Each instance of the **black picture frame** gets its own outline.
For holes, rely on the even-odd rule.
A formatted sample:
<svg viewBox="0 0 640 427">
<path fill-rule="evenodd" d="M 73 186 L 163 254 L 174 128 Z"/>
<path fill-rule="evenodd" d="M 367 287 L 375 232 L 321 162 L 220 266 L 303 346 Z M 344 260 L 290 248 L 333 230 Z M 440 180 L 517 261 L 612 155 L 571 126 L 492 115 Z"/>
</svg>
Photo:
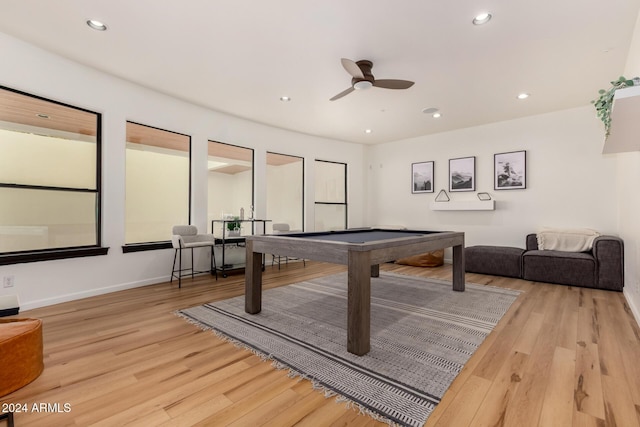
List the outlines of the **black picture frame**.
<svg viewBox="0 0 640 427">
<path fill-rule="evenodd" d="M 503 190 L 526 189 L 526 150 L 517 151 L 494 154 L 494 190 Z"/>
<path fill-rule="evenodd" d="M 412 194 L 425 193 L 434 193 L 434 161 L 428 161 L 426 162 L 422 162 L 412 163 L 411 174 L 412 172 L 411 187 Z"/>
<path fill-rule="evenodd" d="M 475 191 L 476 185 L 475 156 L 468 157 L 449 159 L 449 191 L 452 192 Z"/>
</svg>

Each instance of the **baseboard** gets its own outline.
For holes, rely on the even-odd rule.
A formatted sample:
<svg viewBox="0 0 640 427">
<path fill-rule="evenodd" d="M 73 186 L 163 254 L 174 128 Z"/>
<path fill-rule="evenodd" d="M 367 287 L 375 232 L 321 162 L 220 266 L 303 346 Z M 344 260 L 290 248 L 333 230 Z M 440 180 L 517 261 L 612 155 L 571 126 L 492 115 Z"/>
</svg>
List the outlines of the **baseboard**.
<svg viewBox="0 0 640 427">
<path fill-rule="evenodd" d="M 79 292 L 60 295 L 54 297 L 31 301 L 21 302 L 21 311 L 24 311 L 52 305 L 76 300 L 105 294 L 123 290 L 135 288 L 169 281 L 171 276 L 163 276 L 155 278 L 132 282 L 110 286 Z"/>
<path fill-rule="evenodd" d="M 640 307 L 638 307 L 634 304 L 633 299 L 629 296 L 628 292 L 623 291 L 627 304 L 628 304 L 635 319 L 637 324 L 640 326 Z"/>
<path fill-rule="evenodd" d="M 0 309 L 0 317 L 13 316 L 18 315 L 19 313 L 19 308 L 17 307 L 13 308 L 7 309 Z"/>
</svg>

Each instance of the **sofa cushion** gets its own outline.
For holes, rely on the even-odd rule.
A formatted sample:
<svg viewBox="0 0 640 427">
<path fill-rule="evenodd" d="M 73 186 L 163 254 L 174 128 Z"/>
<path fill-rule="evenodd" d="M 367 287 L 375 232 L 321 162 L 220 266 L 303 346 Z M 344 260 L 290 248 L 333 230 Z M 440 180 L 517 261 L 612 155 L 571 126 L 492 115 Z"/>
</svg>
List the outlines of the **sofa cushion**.
<svg viewBox="0 0 640 427">
<path fill-rule="evenodd" d="M 473 246 L 465 248 L 465 271 L 469 272 L 503 276 L 521 278 L 521 259 L 524 249 L 512 247 L 494 246 L 481 246 Z"/>
<path fill-rule="evenodd" d="M 597 287 L 596 278 L 597 267 L 596 262 L 591 253 L 581 252 L 567 252 L 548 250 L 532 250 L 524 253 L 523 258 L 523 278 L 527 280 L 561 284 L 592 288 Z"/>
</svg>

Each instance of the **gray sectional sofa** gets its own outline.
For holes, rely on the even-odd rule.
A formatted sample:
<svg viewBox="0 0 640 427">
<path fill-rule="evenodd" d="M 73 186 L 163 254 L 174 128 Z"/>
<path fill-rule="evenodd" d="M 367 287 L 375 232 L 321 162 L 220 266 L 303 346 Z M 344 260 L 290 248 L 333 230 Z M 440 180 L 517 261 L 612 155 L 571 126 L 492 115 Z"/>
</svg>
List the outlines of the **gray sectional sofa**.
<svg viewBox="0 0 640 427">
<path fill-rule="evenodd" d="M 536 234 L 529 234 L 526 238 L 526 249 L 507 247 L 485 246 L 473 246 L 465 249 L 465 264 L 467 272 L 488 274 L 522 278 L 526 280 L 608 290 L 622 291 L 624 283 L 624 245 L 622 239 L 614 236 L 599 236 L 594 241 L 592 250 L 585 252 L 566 252 L 551 250 L 538 250 Z"/>
</svg>

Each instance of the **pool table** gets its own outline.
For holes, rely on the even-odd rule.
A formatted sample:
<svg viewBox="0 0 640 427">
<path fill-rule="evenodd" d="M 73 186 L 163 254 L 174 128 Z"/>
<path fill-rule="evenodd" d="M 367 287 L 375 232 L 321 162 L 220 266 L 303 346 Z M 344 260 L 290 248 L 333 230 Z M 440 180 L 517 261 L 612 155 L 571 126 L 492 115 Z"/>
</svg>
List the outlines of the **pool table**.
<svg viewBox="0 0 640 427">
<path fill-rule="evenodd" d="M 350 353 L 362 356 L 370 351 L 370 278 L 379 276 L 379 264 L 413 255 L 448 247 L 453 248 L 453 281 L 452 286 L 454 291 L 465 291 L 464 266 L 464 233 L 414 230 L 352 229 L 327 232 L 313 232 L 246 236 L 245 303 L 245 312 L 252 314 L 261 312 L 262 296 L 262 255 L 266 253 L 348 265 L 348 297 L 347 348 Z"/>
</svg>

